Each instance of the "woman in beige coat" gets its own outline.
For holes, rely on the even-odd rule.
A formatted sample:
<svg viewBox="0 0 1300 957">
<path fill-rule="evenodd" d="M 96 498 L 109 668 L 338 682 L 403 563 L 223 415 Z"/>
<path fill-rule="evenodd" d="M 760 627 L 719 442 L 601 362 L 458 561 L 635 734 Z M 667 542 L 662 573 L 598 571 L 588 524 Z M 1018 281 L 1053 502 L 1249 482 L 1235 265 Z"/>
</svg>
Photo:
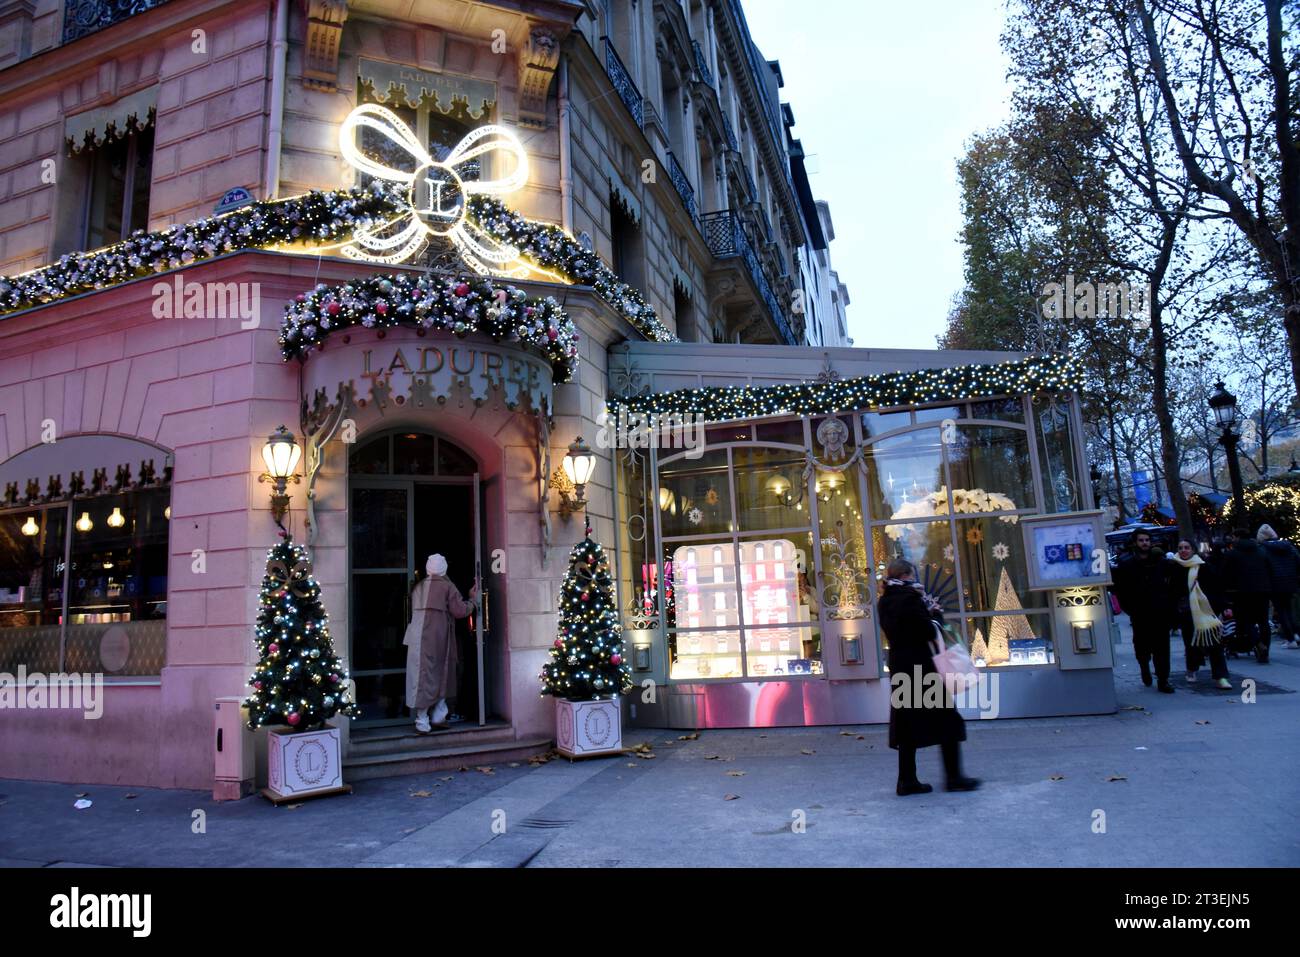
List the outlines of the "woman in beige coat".
<svg viewBox="0 0 1300 957">
<path fill-rule="evenodd" d="M 464 600 L 454 584 L 446 577 L 447 563 L 443 555 L 431 555 L 426 565 L 427 577 L 416 585 L 412 593 L 412 620 L 406 631 L 407 667 L 406 700 L 415 713 L 416 730 L 423 733 L 431 732 L 433 724 L 442 724 L 448 713 L 446 698 L 449 690 L 454 693 L 457 676 L 458 654 L 454 620 L 468 616 L 477 602 L 477 586 L 471 590 L 468 601 Z"/>
</svg>

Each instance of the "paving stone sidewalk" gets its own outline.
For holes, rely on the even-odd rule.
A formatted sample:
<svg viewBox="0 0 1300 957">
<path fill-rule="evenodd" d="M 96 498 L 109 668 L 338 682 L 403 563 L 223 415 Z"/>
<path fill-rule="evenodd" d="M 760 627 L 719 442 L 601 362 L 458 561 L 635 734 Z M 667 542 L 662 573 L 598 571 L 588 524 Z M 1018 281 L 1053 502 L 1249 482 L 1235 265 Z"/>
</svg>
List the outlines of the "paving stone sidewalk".
<svg viewBox="0 0 1300 957">
<path fill-rule="evenodd" d="M 652 755 L 473 769 L 357 783 L 355 794 L 276 808 L 260 797 L 216 805 L 206 793 L 0 780 L 0 866 L 753 866 L 933 866 L 1300 866 L 1300 651 L 1275 647 L 1270 665 L 1242 659 L 1229 662 L 1235 685 L 1247 677 L 1259 683 L 1257 700 L 1185 687 L 1180 643 L 1174 643 L 1174 696 L 1142 687 L 1127 644 L 1117 649 L 1116 685 L 1122 711 L 1112 716 L 968 722 L 966 769 L 986 782 L 979 792 L 898 798 L 893 793 L 896 762 L 882 726 L 752 731 L 635 731 L 625 743 L 648 745 Z M 928 749 L 920 760 L 922 778 L 942 784 L 938 750 Z M 93 802 L 85 811 L 72 807 L 80 793 Z"/>
</svg>

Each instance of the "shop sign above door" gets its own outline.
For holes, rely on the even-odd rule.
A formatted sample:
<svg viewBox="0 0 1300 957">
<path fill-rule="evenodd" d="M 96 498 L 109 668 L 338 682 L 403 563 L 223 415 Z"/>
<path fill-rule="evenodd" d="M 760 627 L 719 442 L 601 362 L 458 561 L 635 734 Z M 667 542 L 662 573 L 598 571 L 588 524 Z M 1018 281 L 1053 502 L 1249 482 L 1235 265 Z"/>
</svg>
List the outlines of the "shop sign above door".
<svg viewBox="0 0 1300 957">
<path fill-rule="evenodd" d="M 357 332 L 346 347 L 329 349 L 316 355 L 304 367 L 304 395 L 311 395 L 319 390 L 333 396 L 343 384 L 351 384 L 359 404 L 372 405 L 382 412 L 391 406 L 433 409 L 449 403 L 500 404 L 510 410 L 535 411 L 550 416 L 553 394 L 552 370 L 546 360 L 513 346 L 475 337 L 458 338 L 451 335 L 419 335 L 415 330 L 388 330 L 382 339 L 374 332 Z"/>
</svg>

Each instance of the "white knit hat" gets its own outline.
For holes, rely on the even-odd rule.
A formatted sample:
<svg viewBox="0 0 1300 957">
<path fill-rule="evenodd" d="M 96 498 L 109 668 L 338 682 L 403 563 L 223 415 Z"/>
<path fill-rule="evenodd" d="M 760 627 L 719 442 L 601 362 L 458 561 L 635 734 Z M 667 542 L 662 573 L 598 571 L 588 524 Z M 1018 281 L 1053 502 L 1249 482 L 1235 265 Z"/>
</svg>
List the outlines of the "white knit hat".
<svg viewBox="0 0 1300 957">
<path fill-rule="evenodd" d="M 426 565 L 426 570 L 430 575 L 437 576 L 444 576 L 448 569 L 448 564 L 445 558 L 440 554 L 434 554 L 428 557 Z"/>
<path fill-rule="evenodd" d="M 1262 524 L 1258 530 L 1257 535 L 1257 540 L 1263 542 L 1275 540 L 1279 537 L 1273 528 L 1268 524 Z"/>
</svg>

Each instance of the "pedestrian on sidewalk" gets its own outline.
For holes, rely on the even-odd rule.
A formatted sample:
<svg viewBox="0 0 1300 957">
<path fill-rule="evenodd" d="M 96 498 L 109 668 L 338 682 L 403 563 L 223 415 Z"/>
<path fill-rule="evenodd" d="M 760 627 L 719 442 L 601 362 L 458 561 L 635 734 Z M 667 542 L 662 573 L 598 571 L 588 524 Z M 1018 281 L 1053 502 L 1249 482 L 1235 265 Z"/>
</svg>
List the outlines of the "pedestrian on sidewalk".
<svg viewBox="0 0 1300 957">
<path fill-rule="evenodd" d="M 1268 618 L 1268 608 L 1272 585 L 1270 563 L 1261 545 L 1252 538 L 1247 528 L 1234 529 L 1236 541 L 1226 560 L 1227 583 L 1237 624 L 1235 648 L 1229 650 L 1238 653 L 1247 653 L 1253 650 L 1259 663 L 1267 663 L 1271 635 Z"/>
<path fill-rule="evenodd" d="M 932 792 L 932 786 L 918 780 L 916 768 L 916 750 L 938 744 L 942 749 L 948 791 L 967 791 L 977 789 L 980 780 L 964 776 L 961 769 L 960 742 L 966 739 L 964 723 L 932 660 L 933 644 L 939 634 L 944 615 L 937 601 L 926 596 L 916 577 L 915 567 L 904 559 L 894 559 L 887 567 L 883 593 L 877 604 L 878 619 L 888 641 L 888 663 L 891 674 L 889 745 L 898 751 L 898 777 L 896 792 L 899 796 Z M 936 681 L 943 694 L 939 703 L 912 686 L 919 676 L 923 685 Z"/>
<path fill-rule="evenodd" d="M 1143 684 L 1152 686 L 1152 661 L 1159 692 L 1173 694 L 1174 689 L 1170 682 L 1170 632 L 1177 621 L 1173 590 L 1175 564 L 1154 547 L 1149 532 L 1137 529 L 1131 537 L 1130 554 L 1120 561 L 1115 570 L 1113 590 L 1124 613 L 1130 617 L 1135 655 L 1140 668 Z"/>
<path fill-rule="evenodd" d="M 1265 524 L 1258 529 L 1257 539 L 1261 544 L 1269 564 L 1271 580 L 1270 602 L 1273 608 L 1274 621 L 1278 624 L 1280 638 L 1290 647 L 1294 647 L 1297 631 L 1292 609 L 1296 590 L 1300 585 L 1300 553 L 1290 541 L 1280 538 L 1271 525 Z"/>
<path fill-rule="evenodd" d="M 1217 572 L 1196 553 L 1192 542 L 1184 539 L 1179 542 L 1177 554 L 1173 560 L 1179 568 L 1172 577 L 1178 619 L 1185 649 L 1187 682 L 1194 683 L 1199 669 L 1207 657 L 1210 661 L 1212 678 L 1220 689 L 1231 689 L 1222 643 L 1222 623 L 1219 616 L 1227 614 L 1223 593 Z"/>
</svg>

